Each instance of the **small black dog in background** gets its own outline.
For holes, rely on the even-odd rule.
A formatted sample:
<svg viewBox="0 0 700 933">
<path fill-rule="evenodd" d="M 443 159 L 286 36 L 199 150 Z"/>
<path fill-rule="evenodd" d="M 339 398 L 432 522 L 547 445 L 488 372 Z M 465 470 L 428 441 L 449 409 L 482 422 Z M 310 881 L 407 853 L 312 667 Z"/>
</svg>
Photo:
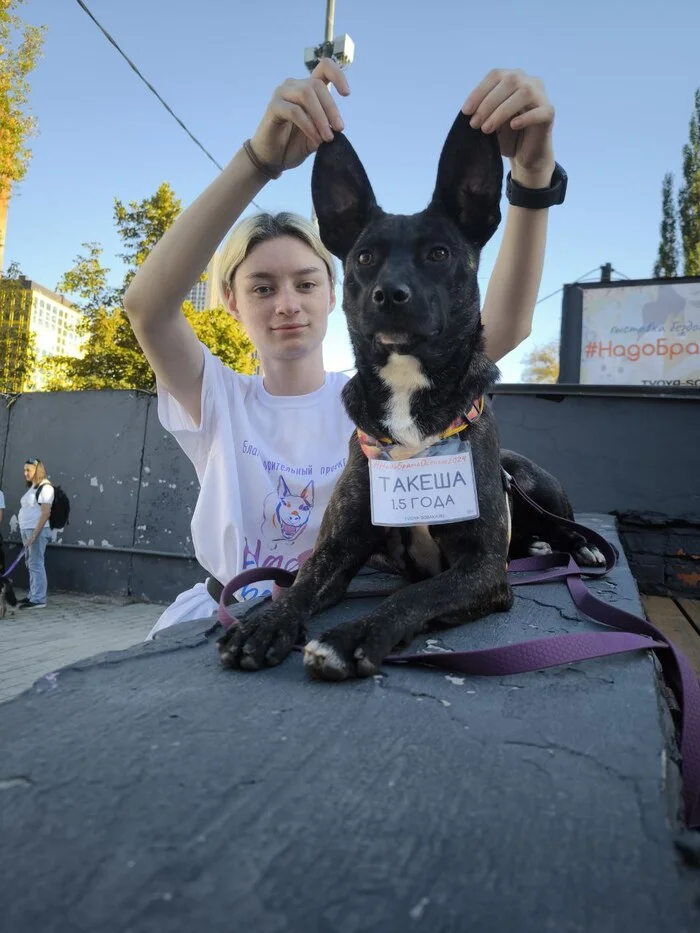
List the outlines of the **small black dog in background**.
<svg viewBox="0 0 700 933">
<path fill-rule="evenodd" d="M 6 614 L 8 606 L 12 607 L 16 607 L 17 601 L 11 581 L 4 577 L 0 577 L 0 619 L 4 618 Z"/>
<path fill-rule="evenodd" d="M 4 576 L 6 567 L 2 536 L 0 534 L 0 620 L 6 615 L 8 605 L 13 608 L 17 605 L 17 601 L 11 581 Z"/>
</svg>

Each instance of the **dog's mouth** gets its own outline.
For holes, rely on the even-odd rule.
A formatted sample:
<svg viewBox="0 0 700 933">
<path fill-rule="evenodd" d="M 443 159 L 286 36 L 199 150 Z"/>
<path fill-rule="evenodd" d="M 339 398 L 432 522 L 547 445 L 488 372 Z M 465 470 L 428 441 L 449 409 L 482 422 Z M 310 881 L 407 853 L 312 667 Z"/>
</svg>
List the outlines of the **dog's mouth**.
<svg viewBox="0 0 700 933">
<path fill-rule="evenodd" d="M 437 328 L 428 334 L 423 333 L 421 334 L 405 331 L 382 330 L 378 331 L 374 334 L 374 341 L 377 346 L 406 352 L 408 350 L 423 342 L 434 338 L 439 335 L 441 329 Z"/>
<path fill-rule="evenodd" d="M 415 339 L 415 335 L 400 331 L 379 331 L 374 336 L 375 342 L 383 346 L 395 346 L 399 347 L 410 344 Z"/>
</svg>

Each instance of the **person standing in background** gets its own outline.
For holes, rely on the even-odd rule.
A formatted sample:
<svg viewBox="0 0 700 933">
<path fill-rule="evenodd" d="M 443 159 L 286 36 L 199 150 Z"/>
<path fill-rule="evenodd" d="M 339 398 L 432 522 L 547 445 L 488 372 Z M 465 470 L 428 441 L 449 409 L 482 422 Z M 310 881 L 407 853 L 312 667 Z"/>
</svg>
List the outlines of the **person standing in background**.
<svg viewBox="0 0 700 933">
<path fill-rule="evenodd" d="M 52 536 L 48 522 L 54 497 L 54 488 L 48 479 L 45 465 L 37 458 L 28 458 L 23 465 L 24 475 L 28 489 L 21 498 L 18 520 L 22 542 L 27 552 L 26 558 L 30 583 L 28 597 L 18 602 L 20 609 L 44 608 L 46 604 L 47 590 L 47 579 L 44 560 L 47 545 Z"/>
<path fill-rule="evenodd" d="M 4 574 L 6 565 L 3 546 L 2 525 L 4 519 L 5 499 L 2 490 L 0 490 L 0 575 Z"/>
</svg>

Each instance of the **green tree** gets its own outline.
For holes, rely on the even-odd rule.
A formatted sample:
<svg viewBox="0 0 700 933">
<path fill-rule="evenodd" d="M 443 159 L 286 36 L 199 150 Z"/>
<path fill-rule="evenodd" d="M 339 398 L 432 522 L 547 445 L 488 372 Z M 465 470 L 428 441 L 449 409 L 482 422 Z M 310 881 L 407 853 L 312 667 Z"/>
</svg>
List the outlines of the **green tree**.
<svg viewBox="0 0 700 933">
<path fill-rule="evenodd" d="M 100 387 L 92 384 L 92 376 L 97 374 L 97 366 L 103 362 L 99 351 L 93 361 L 90 356 L 101 346 L 106 346 L 111 338 L 107 322 L 111 311 L 119 299 L 118 291 L 108 285 L 109 269 L 103 266 L 101 260 L 103 248 L 96 242 L 84 242 L 82 245 L 86 252 L 78 254 L 71 269 L 64 274 L 55 288 L 59 294 L 68 296 L 80 308 L 84 315 L 79 331 L 84 342 L 84 353 L 87 359 L 65 356 L 51 356 L 44 359 L 39 366 L 45 389 L 50 390 L 74 390 Z"/>
<path fill-rule="evenodd" d="M 54 356 L 46 359 L 40 366 L 47 390 L 141 389 L 153 391 L 155 387 L 154 375 L 134 338 L 128 319 L 121 308 L 110 310 L 100 307 L 89 322 L 82 357 Z"/>
<path fill-rule="evenodd" d="M 25 174 L 32 154 L 27 144 L 29 139 L 36 131 L 36 122 L 28 107 L 29 86 L 28 77 L 34 68 L 42 49 L 44 28 L 29 25 L 23 22 L 17 12 L 25 0 L 0 0 L 0 270 L 2 266 L 8 210 L 13 185 L 20 182 Z"/>
<path fill-rule="evenodd" d="M 223 307 L 199 312 L 188 302 L 184 302 L 183 312 L 199 339 L 204 344 L 227 365 L 239 372 L 251 374 L 255 371 L 255 362 L 253 358 L 254 348 L 245 331 Z"/>
<path fill-rule="evenodd" d="M 683 251 L 684 275 L 700 276 L 700 88 L 695 90 L 694 111 L 691 117 L 689 129 L 689 140 L 683 149 L 683 182 L 678 193 L 678 206 L 680 235 Z"/>
<path fill-rule="evenodd" d="M 84 342 L 82 357 L 53 356 L 42 362 L 41 370 L 47 390 L 85 390 L 107 388 L 138 389 L 151 389 L 154 385 L 153 374 L 136 341 L 127 318 L 121 307 L 123 288 L 115 289 L 108 285 L 109 269 L 102 264 L 103 249 L 99 243 L 87 242 L 82 244 L 85 251 L 77 256 L 73 266 L 58 283 L 57 292 L 68 295 L 85 314 L 81 329 Z"/>
<path fill-rule="evenodd" d="M 52 357 L 44 361 L 41 368 L 46 387 L 51 390 L 101 389 L 105 388 L 155 390 L 155 377 L 137 342 L 122 305 L 123 294 L 136 269 L 144 262 L 150 250 L 177 217 L 181 205 L 169 185 L 163 183 L 153 197 L 129 203 L 128 209 L 116 199 L 114 218 L 126 250 L 122 257 L 130 265 L 122 288 L 114 289 L 107 286 L 109 270 L 102 265 L 102 247 L 95 243 L 83 243 L 86 252 L 77 256 L 74 265 L 59 282 L 57 290 L 70 296 L 86 314 L 84 326 L 84 353 L 81 358 Z M 243 330 L 223 308 L 198 312 L 188 303 L 184 303 L 183 312 L 201 341 L 228 365 L 240 372 L 253 373 L 252 345 Z"/>
<path fill-rule="evenodd" d="M 173 223 L 181 211 L 181 203 L 168 183 L 163 182 L 153 196 L 138 202 L 130 201 L 127 208 L 119 199 L 115 199 L 114 210 L 114 217 L 119 234 L 126 249 L 120 256 L 129 267 L 125 277 L 123 289 L 127 288 L 136 271 L 144 262 L 149 253 Z"/>
<path fill-rule="evenodd" d="M 88 323 L 102 310 L 113 308 L 120 300 L 120 291 L 108 285 L 108 277 L 110 270 L 102 265 L 102 258 L 103 249 L 99 243 L 85 241 L 82 245 L 88 254 L 78 254 L 71 269 L 63 275 L 56 287 L 57 293 L 70 296 L 79 303 Z"/>
<path fill-rule="evenodd" d="M 673 176 L 670 172 L 664 176 L 662 188 L 662 218 L 660 231 L 661 237 L 657 259 L 653 271 L 653 276 L 657 278 L 662 277 L 675 277 L 677 273 L 678 262 L 677 239 L 677 228 L 673 192 Z"/>
<path fill-rule="evenodd" d="M 556 383 L 559 375 L 559 348 L 558 341 L 554 340 L 549 343 L 535 347 L 523 360 L 524 366 L 522 374 L 522 381 L 528 383 Z"/>
<path fill-rule="evenodd" d="M 155 375 L 135 340 L 128 318 L 121 308 L 110 311 L 103 308 L 92 319 L 83 358 L 51 357 L 42 362 L 41 369 L 47 390 L 138 389 L 154 392 L 156 387 Z M 199 312 L 187 301 L 183 306 L 183 312 L 200 340 L 226 364 L 237 371 L 250 374 L 254 372 L 253 347 L 243 330 L 227 311 L 222 308 Z"/>
</svg>

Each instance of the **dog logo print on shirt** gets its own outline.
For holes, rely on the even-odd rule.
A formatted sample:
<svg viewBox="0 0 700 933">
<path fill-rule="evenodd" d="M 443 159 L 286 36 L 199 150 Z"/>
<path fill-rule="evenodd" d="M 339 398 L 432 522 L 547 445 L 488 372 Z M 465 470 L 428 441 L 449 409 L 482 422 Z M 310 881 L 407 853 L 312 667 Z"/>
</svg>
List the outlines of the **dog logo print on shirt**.
<svg viewBox="0 0 700 933">
<path fill-rule="evenodd" d="M 312 479 L 298 494 L 292 492 L 283 477 L 279 476 L 276 492 L 269 493 L 264 502 L 261 532 L 263 537 L 274 551 L 280 543 L 290 543 L 296 541 L 303 532 L 309 520 L 314 500 L 314 483 Z"/>
</svg>

